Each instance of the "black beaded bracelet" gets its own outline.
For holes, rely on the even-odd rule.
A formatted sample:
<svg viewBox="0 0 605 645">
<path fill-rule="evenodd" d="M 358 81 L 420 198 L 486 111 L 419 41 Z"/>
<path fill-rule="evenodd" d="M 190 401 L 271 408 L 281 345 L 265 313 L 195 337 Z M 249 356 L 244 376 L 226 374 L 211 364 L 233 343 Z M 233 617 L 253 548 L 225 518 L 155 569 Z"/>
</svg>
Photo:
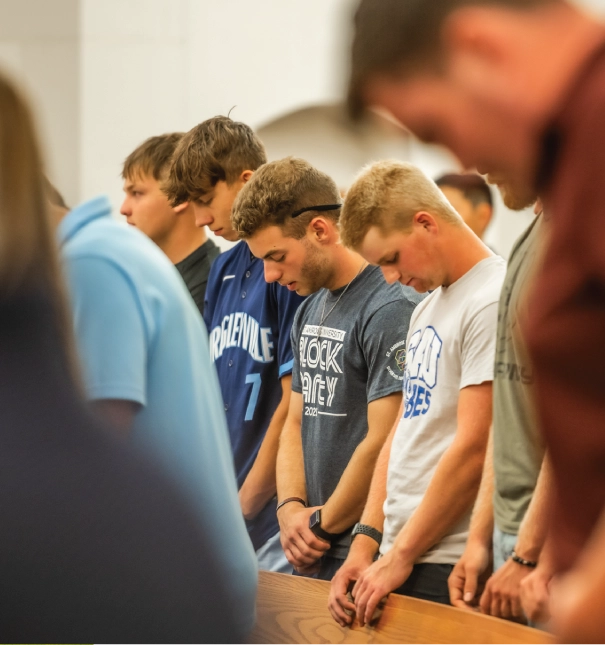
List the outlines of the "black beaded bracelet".
<svg viewBox="0 0 605 645">
<path fill-rule="evenodd" d="M 299 497 L 290 497 L 285 499 L 277 505 L 276 510 L 276 512 L 285 505 L 292 502 L 296 502 L 301 504 L 305 507 L 307 507 L 307 502 L 303 499 Z"/>
<path fill-rule="evenodd" d="M 515 551 L 513 550 L 511 555 L 511 559 L 515 562 L 521 565 L 531 568 L 535 568 L 537 567 L 537 563 L 536 561 L 532 561 L 526 560 L 517 555 Z"/>
</svg>

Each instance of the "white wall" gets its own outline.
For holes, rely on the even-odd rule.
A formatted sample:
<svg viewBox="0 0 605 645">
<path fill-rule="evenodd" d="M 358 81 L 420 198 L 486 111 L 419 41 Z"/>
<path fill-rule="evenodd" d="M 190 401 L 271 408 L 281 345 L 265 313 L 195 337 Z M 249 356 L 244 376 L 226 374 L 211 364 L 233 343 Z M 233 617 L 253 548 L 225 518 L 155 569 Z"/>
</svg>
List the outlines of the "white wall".
<svg viewBox="0 0 605 645">
<path fill-rule="evenodd" d="M 69 204 L 80 199 L 80 112 L 79 108 L 80 86 L 79 52 L 80 48 L 79 19 L 79 0 L 0 0 L 0 68 L 18 80 L 26 94 L 30 96 L 44 144 L 49 176 L 60 188 Z"/>
<path fill-rule="evenodd" d="M 294 107 L 340 97 L 345 81 L 342 62 L 346 54 L 343 24 L 349 19 L 342 14 L 350 7 L 350 0 L 301 0 L 285 2 L 281 0 L 222 0 L 218 2 L 194 0 L 81 0 L 81 77 L 82 81 L 80 154 L 82 166 L 80 192 L 83 198 L 106 192 L 117 209 L 122 199 L 120 174 L 121 164 L 126 155 L 147 137 L 169 131 L 186 130 L 203 120 L 217 114 L 226 114 L 235 106 L 231 116 L 254 127 Z"/>
<path fill-rule="evenodd" d="M 121 202 L 120 165 L 127 154 L 148 136 L 174 130 L 185 130 L 204 119 L 233 109 L 232 116 L 256 127 L 285 112 L 306 105 L 331 102 L 341 97 L 345 82 L 351 8 L 357 0 L 144 0 L 0 0 L 0 66 L 15 71 L 33 96 L 47 148 L 51 177 L 72 203 L 105 191 L 117 208 Z M 529 217 L 509 216 L 497 220 L 490 233 L 492 241 L 504 254 Z M 605 16 L 605 0 L 577 0 L 584 5 Z"/>
</svg>

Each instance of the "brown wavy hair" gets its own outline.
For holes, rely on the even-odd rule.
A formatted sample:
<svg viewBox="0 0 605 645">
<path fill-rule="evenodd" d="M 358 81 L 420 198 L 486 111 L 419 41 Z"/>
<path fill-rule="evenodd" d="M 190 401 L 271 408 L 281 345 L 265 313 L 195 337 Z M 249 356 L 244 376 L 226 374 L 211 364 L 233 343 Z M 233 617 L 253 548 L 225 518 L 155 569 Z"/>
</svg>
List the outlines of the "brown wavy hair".
<svg viewBox="0 0 605 645">
<path fill-rule="evenodd" d="M 255 171 L 267 161 L 266 153 L 263 145 L 250 127 L 224 116 L 217 116 L 201 123 L 184 135 L 178 144 L 174 153 L 168 177 L 162 186 L 173 207 L 185 202 L 196 200 L 210 192 L 219 181 L 224 181 L 231 186 L 245 170 Z"/>
<path fill-rule="evenodd" d="M 65 290 L 59 267 L 57 250 L 50 218 L 50 206 L 41 153 L 32 115 L 26 101 L 12 82 L 0 74 L 0 298 L 8 298 L 23 294 L 39 294 L 50 301 L 63 347 L 56 350 L 63 350 L 68 368 L 75 384 L 80 384 L 78 373 L 71 321 L 66 304 Z"/>
</svg>

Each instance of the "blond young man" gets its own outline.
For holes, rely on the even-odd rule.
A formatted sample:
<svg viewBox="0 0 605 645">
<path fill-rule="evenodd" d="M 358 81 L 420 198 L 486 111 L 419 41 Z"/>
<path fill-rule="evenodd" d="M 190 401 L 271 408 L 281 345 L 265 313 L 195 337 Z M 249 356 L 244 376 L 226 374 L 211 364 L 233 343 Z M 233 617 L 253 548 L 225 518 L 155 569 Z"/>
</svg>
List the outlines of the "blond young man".
<svg viewBox="0 0 605 645">
<path fill-rule="evenodd" d="M 366 498 L 375 461 L 400 408 L 406 333 L 412 311 L 420 298 L 413 290 L 386 283 L 378 268 L 368 266 L 362 257 L 341 245 L 338 224 L 341 202 L 335 182 L 301 159 L 288 158 L 262 166 L 237 198 L 233 211 L 233 226 L 246 241 L 254 255 L 264 263 L 266 280 L 308 297 L 297 312 L 291 335 L 294 361 L 290 407 L 280 442 L 277 465 L 278 511 L 282 544 L 289 561 L 298 572 L 330 580 L 346 558 L 351 539 L 351 529 L 359 520 Z M 357 524 L 352 533 L 367 532 L 378 542 L 381 535 L 369 527 Z"/>
<path fill-rule="evenodd" d="M 410 163 L 382 162 L 369 167 L 359 176 L 347 195 L 341 223 L 344 244 L 356 249 L 371 263 L 380 266 L 388 282 L 401 282 L 421 292 L 433 291 L 415 310 L 408 332 L 403 411 L 378 459 L 368 499 L 361 521 L 385 533 L 380 548 L 381 558 L 374 562 L 379 546 L 362 534 L 353 540 L 349 558 L 333 581 L 328 607 L 341 626 L 351 623 L 350 611 L 356 611 L 361 624 L 369 622 L 379 601 L 391 591 L 449 604 L 447 577 L 463 551 L 468 531 L 470 513 L 480 482 L 492 413 L 492 387 L 498 299 L 505 270 L 504 260 L 494 255 L 463 222 L 434 183 Z M 354 604 L 347 599 L 347 590 L 352 581 Z"/>
<path fill-rule="evenodd" d="M 261 569 L 290 573 L 292 569 L 281 548 L 276 513 L 275 463 L 279 438 L 288 410 L 293 356 L 289 338 L 293 317 L 303 299 L 298 295 L 265 282 L 262 263 L 253 256 L 244 241 L 217 257 L 209 276 L 204 315 L 210 338 L 211 357 L 218 373 L 230 436 L 239 490 L 240 504 Z M 231 224 L 231 209 L 237 194 L 266 160 L 265 148 L 248 126 L 225 117 L 215 117 L 196 126 L 181 139 L 174 154 L 170 172 L 164 188 L 174 208 L 185 202 L 191 203 L 198 226 L 208 226 L 215 234 L 229 241 L 238 241 L 238 236 Z"/>
<path fill-rule="evenodd" d="M 161 188 L 162 181 L 166 179 L 172 156 L 184 133 L 172 133 L 149 138 L 133 151 L 124 162 L 122 173 L 125 196 L 120 211 L 126 218 L 129 225 L 136 227 L 154 241 L 176 267 L 186 284 L 202 316 L 210 266 L 220 252 L 215 243 L 207 238 L 204 228 L 196 226 L 192 205 L 188 202 L 181 203 L 173 208 Z"/>
</svg>

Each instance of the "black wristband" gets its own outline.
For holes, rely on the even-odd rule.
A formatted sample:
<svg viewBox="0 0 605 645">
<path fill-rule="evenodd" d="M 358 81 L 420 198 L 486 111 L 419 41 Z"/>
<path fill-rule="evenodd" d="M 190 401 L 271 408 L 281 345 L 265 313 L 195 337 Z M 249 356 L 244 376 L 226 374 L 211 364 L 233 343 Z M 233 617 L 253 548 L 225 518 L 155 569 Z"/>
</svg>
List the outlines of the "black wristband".
<svg viewBox="0 0 605 645">
<path fill-rule="evenodd" d="M 516 554 L 515 550 L 513 550 L 511 554 L 511 559 L 515 562 L 523 566 L 525 566 L 531 568 L 536 568 L 538 563 L 536 561 L 532 561 L 526 560 L 522 558 Z"/>
<path fill-rule="evenodd" d="M 289 497 L 284 500 L 277 505 L 276 509 L 276 513 L 282 507 L 287 504 L 291 502 L 296 502 L 300 503 L 305 507 L 307 507 L 307 502 L 301 498 L 299 497 Z"/>
<path fill-rule="evenodd" d="M 382 541 L 383 535 L 380 531 L 368 525 L 357 523 L 354 527 L 351 534 L 352 540 L 356 535 L 361 534 L 365 535 L 375 540 L 380 547 Z"/>
</svg>

